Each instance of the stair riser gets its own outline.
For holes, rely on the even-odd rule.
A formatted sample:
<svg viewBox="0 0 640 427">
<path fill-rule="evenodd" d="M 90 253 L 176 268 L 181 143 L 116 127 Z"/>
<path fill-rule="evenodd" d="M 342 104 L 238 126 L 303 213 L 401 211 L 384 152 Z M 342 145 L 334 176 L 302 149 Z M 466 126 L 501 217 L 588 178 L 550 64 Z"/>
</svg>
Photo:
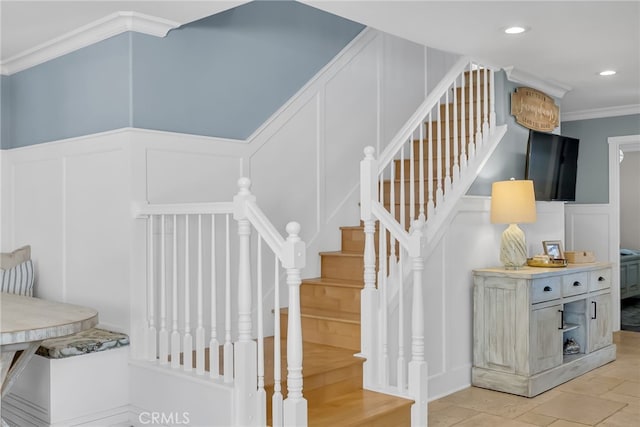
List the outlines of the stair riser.
<svg viewBox="0 0 640 427">
<path fill-rule="evenodd" d="M 470 82 L 473 82 L 474 89 L 478 84 L 483 85 L 485 82 L 485 70 L 473 70 L 472 75 L 473 73 L 472 79 L 470 75 L 471 72 L 468 71 L 464 73 L 465 77 L 465 87 L 471 87 Z M 487 72 L 487 79 L 490 84 L 490 74 L 491 73 Z"/>
<path fill-rule="evenodd" d="M 364 265 L 363 256 L 349 256 L 327 255 L 323 254 L 321 262 L 321 273 L 322 277 L 336 279 L 342 279 L 358 281 L 362 281 L 363 277 Z"/>
<path fill-rule="evenodd" d="M 412 179 L 417 180 L 420 178 L 420 164 L 418 161 L 414 161 L 414 176 L 411 175 L 410 160 L 404 160 L 404 170 L 401 169 L 401 160 L 394 160 L 395 164 L 394 179 L 398 180 L 403 179 L 408 180 Z M 436 179 L 438 172 L 438 164 L 434 160 L 434 163 L 430 168 L 427 162 L 423 162 L 424 177 L 428 178 L 431 169 L 432 176 Z M 451 175 L 454 164 L 454 158 L 450 158 L 449 163 L 449 169 L 450 167 L 449 175 Z M 443 160 L 441 164 L 442 171 L 442 175 L 446 175 L 446 165 Z"/>
<path fill-rule="evenodd" d="M 405 187 L 404 188 L 405 199 L 408 203 L 410 195 L 410 181 L 402 181 L 403 185 L 400 181 L 394 181 L 393 185 L 394 189 L 394 200 L 396 204 L 400 201 L 400 193 L 401 187 Z M 390 200 L 391 186 L 389 185 L 389 181 L 385 181 L 385 184 L 383 194 L 384 200 L 388 206 Z M 419 202 L 420 188 L 419 181 L 414 181 L 414 197 L 416 202 Z M 435 179 L 432 186 L 432 190 L 435 194 L 437 187 L 437 183 Z M 426 191 L 429 185 L 428 180 L 424 180 L 424 190 Z M 425 199 L 426 201 L 426 194 Z"/>
<path fill-rule="evenodd" d="M 302 283 L 301 290 L 301 304 L 304 313 L 304 308 L 314 308 L 332 310 L 354 313 L 360 313 L 360 297 L 361 289 L 353 288 L 330 286 L 325 286 L 317 284 Z"/>
<path fill-rule="evenodd" d="M 365 235 L 363 229 L 355 230 L 351 229 L 348 234 L 343 232 L 347 230 L 343 230 L 342 247 L 342 251 L 345 252 L 362 254 L 364 253 L 365 239 Z M 379 238 L 378 227 L 374 234 L 374 245 L 376 256 L 379 252 Z M 387 254 L 390 254 L 390 241 L 387 239 Z M 399 245 L 396 241 L 396 252 L 398 251 Z M 387 196 L 385 196 L 385 200 L 389 200 Z M 386 187 L 388 187 L 388 183 L 387 181 Z"/>
<path fill-rule="evenodd" d="M 471 90 L 473 91 L 473 95 L 474 103 L 477 99 L 477 85 L 474 84 L 473 88 L 466 86 L 464 88 L 458 87 L 456 89 L 456 97 L 459 103 L 461 100 L 463 89 L 464 91 L 465 102 L 469 103 L 470 91 Z M 483 100 L 484 98 L 484 92 L 483 85 L 480 85 L 480 99 Z M 452 97 L 453 90 L 450 93 L 450 101 L 453 101 Z M 490 86 L 487 87 L 489 93 Z M 475 75 L 474 77 L 474 83 L 475 81 Z"/>
<path fill-rule="evenodd" d="M 304 341 L 349 349 L 356 351 L 360 350 L 360 324 L 342 322 L 337 320 L 310 318 L 303 315 L 301 319 L 303 335 Z M 282 336 L 286 336 L 287 314 L 281 314 L 281 332 Z"/>
<path fill-rule="evenodd" d="M 457 117 L 460 118 L 478 117 L 477 104 L 477 99 L 474 98 L 473 104 L 470 104 L 467 99 L 465 102 L 465 108 L 464 115 L 462 114 L 461 103 L 458 102 L 457 107 Z M 454 120 L 454 104 L 450 103 L 440 105 L 440 120 L 446 121 L 446 117 L 445 115 L 448 106 L 449 114 L 449 121 Z M 488 119 L 488 115 L 489 107 L 487 103 L 487 109 L 485 112 L 484 106 L 484 102 L 485 101 L 481 100 L 480 107 L 480 116 L 484 121 L 484 116 L 487 115 L 487 121 Z M 438 117 L 431 117 L 434 119 L 438 119 Z M 469 107 L 473 106 L 473 108 Z"/>
</svg>

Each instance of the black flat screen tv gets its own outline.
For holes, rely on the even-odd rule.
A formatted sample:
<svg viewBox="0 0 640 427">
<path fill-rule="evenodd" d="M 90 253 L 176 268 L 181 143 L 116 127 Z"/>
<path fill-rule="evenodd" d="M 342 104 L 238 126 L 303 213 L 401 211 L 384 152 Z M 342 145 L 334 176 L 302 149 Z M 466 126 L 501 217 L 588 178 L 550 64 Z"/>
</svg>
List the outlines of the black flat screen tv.
<svg viewBox="0 0 640 427">
<path fill-rule="evenodd" d="M 565 136 L 530 130 L 527 149 L 525 179 L 533 180 L 536 200 L 541 201 L 575 201 L 575 197 L 579 139 Z"/>
</svg>

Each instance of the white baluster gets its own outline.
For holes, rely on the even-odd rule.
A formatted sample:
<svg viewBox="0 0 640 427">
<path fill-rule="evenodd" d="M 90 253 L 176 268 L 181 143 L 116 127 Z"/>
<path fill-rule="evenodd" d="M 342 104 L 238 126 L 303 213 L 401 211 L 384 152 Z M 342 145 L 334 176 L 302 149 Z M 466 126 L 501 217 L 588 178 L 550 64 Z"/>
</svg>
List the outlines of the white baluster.
<svg viewBox="0 0 640 427">
<path fill-rule="evenodd" d="M 196 373 L 199 375 L 203 375 L 205 371 L 204 361 L 205 357 L 205 346 L 204 342 L 205 338 L 205 333 L 203 320 L 204 316 L 203 307 L 204 298 L 203 293 L 203 274 L 202 243 L 202 214 L 198 214 L 198 237 L 197 242 L 198 246 L 197 259 L 197 327 L 195 332 L 196 338 Z"/>
<path fill-rule="evenodd" d="M 307 425 L 307 402 L 302 393 L 303 387 L 302 364 L 303 360 L 300 303 L 300 288 L 301 280 L 299 268 L 287 266 L 287 283 L 289 291 L 289 310 L 287 336 L 287 385 L 288 395 L 284 402 L 284 426 L 290 427 Z M 294 222 L 287 224 L 286 230 L 288 234 L 286 242 L 290 245 L 296 245 L 299 241 L 300 225 Z"/>
<path fill-rule="evenodd" d="M 481 68 L 479 64 L 476 64 L 476 82 L 477 80 L 476 89 L 476 116 L 475 120 L 476 126 L 476 148 L 481 147 L 483 143 L 482 126 L 482 109 L 481 86 Z"/>
<path fill-rule="evenodd" d="M 445 103 L 446 107 L 445 112 L 445 139 L 444 143 L 445 147 L 445 154 L 444 158 L 445 168 L 445 179 L 444 181 L 445 195 L 449 193 L 451 189 L 451 167 L 450 163 L 451 153 L 451 147 L 450 120 L 450 116 L 449 93 L 448 89 L 445 93 Z"/>
<path fill-rule="evenodd" d="M 461 134 L 461 143 L 460 166 L 461 170 L 465 171 L 467 167 L 467 154 L 466 149 L 468 142 L 466 136 L 466 127 L 465 123 L 466 117 L 466 107 L 465 98 L 466 86 L 464 83 L 464 74 L 463 72 L 462 77 L 461 92 L 461 122 L 460 126 Z"/>
<path fill-rule="evenodd" d="M 454 80 L 453 85 L 453 165 L 452 178 L 454 182 L 458 180 L 460 175 L 459 164 L 459 144 L 460 144 L 458 132 L 458 108 L 457 87 L 456 80 Z"/>
<path fill-rule="evenodd" d="M 234 366 L 233 353 L 233 345 L 231 341 L 231 290 L 230 267 L 230 215 L 226 214 L 226 221 L 225 250 L 226 255 L 225 262 L 225 340 L 223 354 L 224 382 L 229 383 L 233 381 Z"/>
<path fill-rule="evenodd" d="M 400 392 L 404 392 L 406 386 L 405 363 L 404 340 L 404 285 L 403 262 L 406 251 L 401 248 L 401 251 L 398 263 L 398 268 L 399 272 L 397 277 L 398 283 L 398 341 L 397 372 L 397 387 Z"/>
<path fill-rule="evenodd" d="M 388 342 L 388 320 L 387 316 L 388 304 L 388 273 L 387 262 L 385 262 L 387 251 L 387 230 L 381 223 L 379 229 L 379 254 L 384 254 L 384 256 L 380 255 L 379 277 L 378 287 L 381 293 L 380 316 L 380 320 L 381 326 L 378 328 L 380 333 L 380 343 L 379 350 L 381 351 L 380 362 L 378 368 L 378 383 L 386 387 L 389 383 L 389 365 Z"/>
<path fill-rule="evenodd" d="M 425 174 L 424 144 L 425 146 L 424 133 L 424 123 L 420 125 L 419 136 L 420 143 L 419 148 L 419 190 L 418 188 L 419 196 L 419 217 L 423 222 L 426 218 L 425 193 L 425 188 L 424 183 L 425 179 L 424 172 Z"/>
<path fill-rule="evenodd" d="M 495 130 L 496 124 L 495 101 L 495 74 L 494 70 L 489 70 L 490 76 L 489 96 L 490 104 L 490 113 L 489 117 L 491 118 L 489 120 L 490 132 L 492 135 Z"/>
<path fill-rule="evenodd" d="M 410 166 L 409 189 L 409 207 L 410 223 L 416 217 L 415 202 L 415 176 L 416 178 L 415 169 L 415 165 L 414 144 L 410 137 L 409 141 L 410 157 Z M 402 184 L 404 188 L 404 181 Z"/>
<path fill-rule="evenodd" d="M 405 187 L 404 183 L 406 179 L 405 166 L 404 149 L 404 145 L 400 150 L 400 176 L 401 176 L 399 188 L 399 217 L 398 221 L 404 229 L 406 229 L 405 225 L 406 223 L 405 214 Z M 395 210 L 395 206 L 391 207 Z"/>
<path fill-rule="evenodd" d="M 161 244 L 160 276 L 161 281 L 160 298 L 160 320 L 159 343 L 159 363 L 163 365 L 168 363 L 169 339 L 169 335 L 166 324 L 167 320 L 166 307 L 167 303 L 166 298 L 166 259 L 165 254 L 166 240 L 165 215 L 161 215 L 161 230 L 160 234 Z"/>
<path fill-rule="evenodd" d="M 191 371 L 193 366 L 193 360 L 192 356 L 193 348 L 193 339 L 191 333 L 190 321 L 191 313 L 190 280 L 190 262 L 189 245 L 190 247 L 189 215 L 185 215 L 185 239 L 184 262 L 185 267 L 184 278 L 184 325 L 183 348 L 183 371 Z"/>
<path fill-rule="evenodd" d="M 280 305 L 280 292 L 279 265 L 278 258 L 275 256 L 274 277 L 274 338 L 274 391 L 272 397 L 272 425 L 275 427 L 281 427 L 283 422 L 283 397 L 281 391 L 281 360 Z"/>
<path fill-rule="evenodd" d="M 157 358 L 157 334 L 155 314 L 155 285 L 155 276 L 154 272 L 155 268 L 154 226 L 153 214 L 148 216 L 148 247 L 147 251 L 148 255 L 148 276 L 147 291 L 148 295 L 147 306 L 147 313 L 148 325 L 146 337 L 147 337 L 147 359 L 154 362 Z"/>
<path fill-rule="evenodd" d="M 263 289 L 262 266 L 262 238 L 258 234 L 257 247 L 257 263 L 256 268 L 257 290 L 257 330 L 258 334 L 257 339 L 257 373 L 258 379 L 257 388 L 257 401 L 256 405 L 258 417 L 257 425 L 262 426 L 266 426 L 266 396 L 264 376 L 265 375 L 264 358 L 264 338 L 263 315 Z"/>
<path fill-rule="evenodd" d="M 442 165 L 443 161 L 442 145 L 441 112 L 441 104 L 438 100 L 437 108 L 438 116 L 437 115 L 436 136 L 436 156 L 437 160 L 436 171 L 436 181 L 437 185 L 435 202 L 436 208 L 442 204 L 444 194 L 443 193 L 443 169 Z"/>
<path fill-rule="evenodd" d="M 470 61 L 468 74 L 469 86 L 469 112 L 468 116 L 469 138 L 468 152 L 469 154 L 469 161 L 475 158 L 477 140 L 476 142 L 474 135 L 475 134 L 474 115 L 474 90 L 473 81 L 474 83 L 473 74 L 473 63 Z"/>
<path fill-rule="evenodd" d="M 238 341 L 252 341 L 251 332 L 252 327 L 251 312 L 252 297 L 251 292 L 250 255 L 250 242 L 251 226 L 249 220 L 245 219 L 237 220 L 239 243 L 238 278 Z"/>
<path fill-rule="evenodd" d="M 489 123 L 488 92 L 489 88 L 488 69 L 485 65 L 484 69 L 483 92 L 483 123 L 482 130 L 483 136 L 485 143 L 488 139 L 489 135 Z"/>
<path fill-rule="evenodd" d="M 215 214 L 211 214 L 211 219 L 211 335 L 209 343 L 209 356 L 210 378 L 219 378 L 219 349 L 220 345 L 217 338 L 217 286 L 216 253 L 215 247 L 216 239 L 216 234 L 215 230 L 216 226 L 215 218 Z"/>
<path fill-rule="evenodd" d="M 427 147 L 428 151 L 427 168 L 428 166 L 427 175 L 428 182 L 427 187 L 427 192 L 428 196 L 427 205 L 427 217 L 432 218 L 435 210 L 434 193 L 434 158 L 433 147 L 434 143 L 433 136 L 433 123 L 432 112 L 430 111 L 428 115 L 428 120 L 429 124 L 428 131 L 428 145 Z"/>
<path fill-rule="evenodd" d="M 178 329 L 178 277 L 177 248 L 177 236 L 178 232 L 177 219 L 177 215 L 173 214 L 173 218 L 172 261 L 172 331 L 170 340 L 171 346 L 171 368 L 176 369 L 180 367 L 180 335 Z"/>
</svg>

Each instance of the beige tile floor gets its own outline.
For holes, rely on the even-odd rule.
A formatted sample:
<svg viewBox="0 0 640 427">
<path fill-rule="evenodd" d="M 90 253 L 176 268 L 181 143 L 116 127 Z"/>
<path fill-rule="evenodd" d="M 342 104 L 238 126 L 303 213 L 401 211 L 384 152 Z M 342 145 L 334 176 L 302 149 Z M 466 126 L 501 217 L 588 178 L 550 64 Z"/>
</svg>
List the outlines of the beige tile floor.
<svg viewBox="0 0 640 427">
<path fill-rule="evenodd" d="M 515 427 L 538 426 L 567 427 L 595 426 L 610 427 L 640 427 L 640 333 L 623 331 L 614 333 L 614 342 L 617 346 L 617 360 L 592 371 L 533 398 L 528 398 L 479 388 L 471 387 L 429 403 L 429 427 L 463 426 L 468 427 Z"/>
</svg>

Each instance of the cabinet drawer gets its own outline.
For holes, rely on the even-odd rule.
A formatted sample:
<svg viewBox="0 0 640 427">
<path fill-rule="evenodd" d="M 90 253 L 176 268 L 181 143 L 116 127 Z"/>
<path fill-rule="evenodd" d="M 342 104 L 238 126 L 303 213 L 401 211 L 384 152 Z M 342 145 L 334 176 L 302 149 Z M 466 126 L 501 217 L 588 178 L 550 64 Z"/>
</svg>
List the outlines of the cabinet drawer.
<svg viewBox="0 0 640 427">
<path fill-rule="evenodd" d="M 611 269 L 604 269 L 593 271 L 589 273 L 589 285 L 590 291 L 592 291 L 609 288 L 611 287 Z"/>
<path fill-rule="evenodd" d="M 579 273 L 562 276 L 562 295 L 566 297 L 567 296 L 577 295 L 579 294 L 586 293 L 588 289 L 588 282 L 589 278 L 588 273 L 584 272 L 585 273 Z"/>
<path fill-rule="evenodd" d="M 531 298 L 533 304 L 560 298 L 561 294 L 561 277 L 548 277 L 550 278 L 538 279 L 533 281 L 531 289 L 532 294 Z"/>
</svg>

